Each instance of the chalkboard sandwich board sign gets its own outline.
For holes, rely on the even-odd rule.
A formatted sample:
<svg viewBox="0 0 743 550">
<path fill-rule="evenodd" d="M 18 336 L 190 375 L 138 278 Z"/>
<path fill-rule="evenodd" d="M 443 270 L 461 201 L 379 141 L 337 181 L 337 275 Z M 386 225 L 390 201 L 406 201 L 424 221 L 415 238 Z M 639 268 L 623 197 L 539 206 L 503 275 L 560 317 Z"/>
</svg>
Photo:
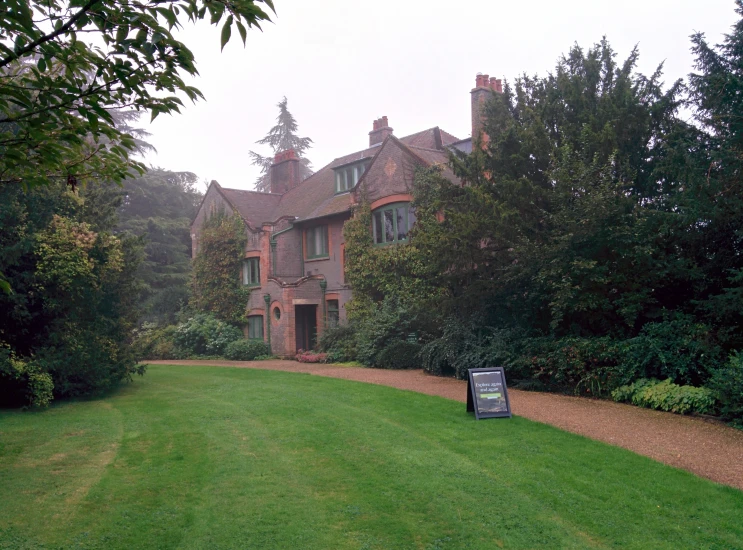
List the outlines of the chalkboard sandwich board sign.
<svg viewBox="0 0 743 550">
<path fill-rule="evenodd" d="M 467 405 L 467 412 L 474 412 L 477 420 L 487 418 L 512 417 L 511 412 L 504 371 L 502 367 L 482 368 L 469 369 L 468 374 Z"/>
</svg>

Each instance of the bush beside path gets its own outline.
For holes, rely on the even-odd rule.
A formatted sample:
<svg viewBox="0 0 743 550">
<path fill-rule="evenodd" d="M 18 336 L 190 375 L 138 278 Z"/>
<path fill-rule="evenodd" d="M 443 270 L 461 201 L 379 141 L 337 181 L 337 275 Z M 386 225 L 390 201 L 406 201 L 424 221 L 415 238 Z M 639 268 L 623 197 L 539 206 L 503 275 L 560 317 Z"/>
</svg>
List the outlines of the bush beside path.
<svg viewBox="0 0 743 550">
<path fill-rule="evenodd" d="M 743 490 L 743 432 L 714 421 L 651 410 L 608 401 L 544 393 L 509 390 L 512 412 L 516 415 L 555 426 L 564 430 L 627 449 L 669 465 L 689 471 L 699 476 Z M 281 360 L 253 361 L 220 361 L 167 360 L 147 362 L 153 364 L 220 366 L 264 369 L 303 373 L 383 385 L 466 402 L 466 381 L 427 375 L 421 370 L 385 370 L 322 364 L 310 364 Z"/>
</svg>

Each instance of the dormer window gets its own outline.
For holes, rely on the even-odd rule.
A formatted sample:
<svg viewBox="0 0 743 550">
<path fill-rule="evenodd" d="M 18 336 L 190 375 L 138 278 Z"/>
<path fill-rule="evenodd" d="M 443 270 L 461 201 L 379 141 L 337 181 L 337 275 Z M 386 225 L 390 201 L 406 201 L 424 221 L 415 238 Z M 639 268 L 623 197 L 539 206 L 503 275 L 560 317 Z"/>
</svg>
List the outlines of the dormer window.
<svg viewBox="0 0 743 550">
<path fill-rule="evenodd" d="M 344 166 L 335 169 L 336 193 L 342 193 L 348 191 L 356 185 L 363 174 L 368 167 L 370 161 L 367 160 Z"/>
</svg>

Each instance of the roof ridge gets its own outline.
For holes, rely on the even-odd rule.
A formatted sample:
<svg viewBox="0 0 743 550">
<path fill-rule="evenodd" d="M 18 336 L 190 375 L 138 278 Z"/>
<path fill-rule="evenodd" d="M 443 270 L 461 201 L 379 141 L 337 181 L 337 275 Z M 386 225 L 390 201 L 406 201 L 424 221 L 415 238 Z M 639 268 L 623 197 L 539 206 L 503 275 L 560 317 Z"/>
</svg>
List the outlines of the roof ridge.
<svg viewBox="0 0 743 550">
<path fill-rule="evenodd" d="M 411 137 L 420 134 L 430 131 L 431 131 L 438 127 L 436 126 L 428 128 L 413 133 L 406 136 L 402 136 L 396 139 L 403 139 Z"/>
<path fill-rule="evenodd" d="M 406 143 L 406 146 L 413 149 L 417 149 L 421 150 L 426 151 L 441 153 L 445 153 L 445 149 L 435 149 L 417 146 L 411 145 L 407 145 Z"/>
<path fill-rule="evenodd" d="M 252 190 L 242 189 L 230 188 L 224 187 L 220 185 L 221 188 L 226 191 L 232 191 L 257 194 L 264 196 L 268 195 L 271 196 L 275 196 L 279 197 L 283 195 L 279 193 L 269 193 Z"/>
<path fill-rule="evenodd" d="M 401 147 L 405 151 L 412 156 L 417 159 L 421 162 L 426 166 L 430 166 L 433 164 L 427 160 L 419 155 L 414 151 L 413 151 L 411 146 L 407 145 L 398 138 L 391 134 L 388 138 L 393 138 Z"/>
</svg>

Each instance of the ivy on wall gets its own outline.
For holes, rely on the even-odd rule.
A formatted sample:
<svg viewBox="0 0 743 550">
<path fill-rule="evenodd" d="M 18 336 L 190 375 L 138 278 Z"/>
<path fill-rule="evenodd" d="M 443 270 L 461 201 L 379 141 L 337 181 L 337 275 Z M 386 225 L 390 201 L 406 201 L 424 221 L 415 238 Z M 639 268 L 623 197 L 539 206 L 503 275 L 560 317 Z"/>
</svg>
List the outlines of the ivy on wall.
<svg viewBox="0 0 743 550">
<path fill-rule="evenodd" d="M 417 309 L 433 305 L 446 295 L 446 291 L 438 284 L 439 274 L 436 262 L 430 261 L 431 247 L 419 247 L 420 238 L 428 241 L 436 235 L 438 223 L 435 211 L 426 204 L 413 203 L 416 208 L 417 222 L 410 232 L 406 243 L 392 244 L 382 246 L 373 244 L 372 231 L 372 214 L 369 201 L 363 198 L 350 220 L 344 225 L 345 253 L 345 270 L 346 280 L 353 289 L 353 298 L 347 306 L 350 319 L 364 319 L 376 304 L 387 298 L 393 298 L 410 307 Z M 431 177 L 441 177 L 436 169 L 418 172 L 416 179 Z"/>
<path fill-rule="evenodd" d="M 223 321 L 238 325 L 246 324 L 245 312 L 250 291 L 241 284 L 241 269 L 247 237 L 242 219 L 238 215 L 229 216 L 221 214 L 212 216 L 205 222 L 200 236 L 198 253 L 193 263 L 191 287 L 191 305 L 194 309 L 212 314 Z"/>
</svg>

